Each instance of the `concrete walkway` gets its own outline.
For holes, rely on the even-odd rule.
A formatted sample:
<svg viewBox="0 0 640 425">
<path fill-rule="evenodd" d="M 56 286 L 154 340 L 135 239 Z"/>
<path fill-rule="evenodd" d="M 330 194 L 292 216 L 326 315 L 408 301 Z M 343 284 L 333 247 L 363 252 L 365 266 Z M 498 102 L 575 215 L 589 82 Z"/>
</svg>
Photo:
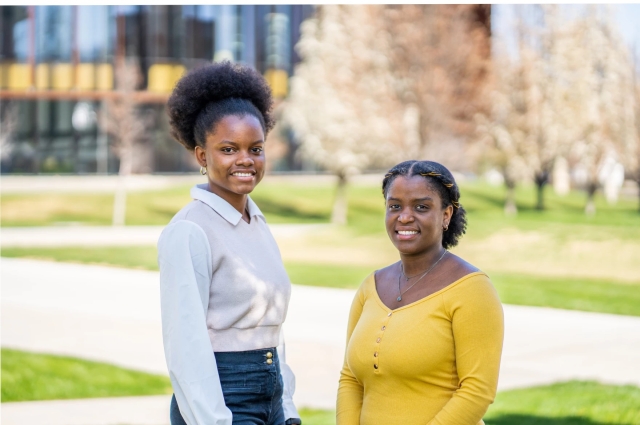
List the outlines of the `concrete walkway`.
<svg viewBox="0 0 640 425">
<path fill-rule="evenodd" d="M 61 400 L 26 402 L 10 403 L 1 403 L 1 422 L 5 425 L 169 425 L 169 411 L 170 395 L 158 396 L 101 398 L 70 400 Z"/>
<path fill-rule="evenodd" d="M 64 226 L 26 227 L 6 227 L 0 228 L 0 247 L 44 247 L 67 246 L 135 246 L 149 245 L 155 246 L 164 226 L 99 226 L 68 225 Z M 326 228 L 332 224 L 269 224 L 271 231 L 276 239 L 292 237 Z"/>
<path fill-rule="evenodd" d="M 4 174 L 0 182 L 0 193 L 5 194 L 73 193 L 113 193 L 120 183 L 119 175 L 96 175 L 92 174 L 82 175 L 12 175 Z M 125 186 L 129 192 L 159 190 L 179 186 L 187 186 L 203 183 L 207 180 L 197 172 L 191 173 L 169 174 L 137 174 L 128 176 L 125 180 Z M 337 177 L 331 174 L 274 173 L 269 172 L 263 181 L 273 183 L 284 182 L 303 185 L 329 185 L 335 183 Z M 358 184 L 379 185 L 383 179 L 384 173 L 374 173 L 351 176 L 351 183 Z M 456 176 L 456 180 L 460 181 L 464 176 Z"/>
<path fill-rule="evenodd" d="M 68 355 L 106 362 L 145 371 L 166 374 L 161 336 L 157 272 L 1 258 L 2 300 L 2 346 L 28 350 Z M 607 383 L 640 385 L 640 318 L 553 309 L 505 305 L 506 334 L 499 386 L 500 390 L 574 379 L 592 379 Z M 354 291 L 294 285 L 288 317 L 284 327 L 287 340 L 287 361 L 297 375 L 297 389 L 294 399 L 298 406 L 333 408 L 344 348 L 347 317 Z M 118 425 L 168 425 L 168 396 L 39 402 L 2 403 L 2 424 L 7 425 Z"/>
</svg>

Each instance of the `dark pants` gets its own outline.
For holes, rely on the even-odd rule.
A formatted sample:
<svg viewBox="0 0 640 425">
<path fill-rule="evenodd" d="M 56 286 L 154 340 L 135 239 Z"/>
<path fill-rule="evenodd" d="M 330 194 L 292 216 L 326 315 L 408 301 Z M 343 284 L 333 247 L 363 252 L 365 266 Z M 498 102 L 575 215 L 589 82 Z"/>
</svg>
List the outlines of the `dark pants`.
<svg viewBox="0 0 640 425">
<path fill-rule="evenodd" d="M 215 352 L 215 356 L 225 404 L 233 413 L 233 425 L 283 425 L 285 421 L 282 404 L 283 382 L 280 372 L 277 350 L 275 348 L 240 352 Z M 187 425 L 180 412 L 174 395 L 171 400 L 170 415 L 171 425 Z M 268 364 L 268 353 L 272 353 L 271 364 Z"/>
</svg>

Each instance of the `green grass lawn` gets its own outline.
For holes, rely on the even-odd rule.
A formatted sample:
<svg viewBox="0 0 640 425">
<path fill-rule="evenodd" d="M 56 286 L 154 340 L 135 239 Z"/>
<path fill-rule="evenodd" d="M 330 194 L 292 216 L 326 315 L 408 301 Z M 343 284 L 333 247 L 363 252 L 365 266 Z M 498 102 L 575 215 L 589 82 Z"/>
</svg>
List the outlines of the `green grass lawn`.
<svg viewBox="0 0 640 425">
<path fill-rule="evenodd" d="M 114 247 L 109 246 L 105 247 L 64 247 L 54 248 L 46 247 L 42 248 L 38 247 L 29 248 L 19 247 L 8 247 L 2 248 L 0 252 L 2 257 L 17 258 L 27 258 L 63 262 L 72 262 L 85 264 L 102 265 L 149 270 L 157 270 L 157 249 L 153 246 L 136 246 Z"/>
<path fill-rule="evenodd" d="M 304 425 L 335 425 L 336 422 L 335 417 L 335 411 L 331 410 L 312 409 L 304 408 L 298 410 L 301 417 L 302 421 Z"/>
<path fill-rule="evenodd" d="M 570 382 L 524 389 L 500 392 L 483 419 L 487 425 L 635 425 L 640 424 L 640 388 L 629 386 L 618 386 L 604 385 L 593 382 Z M 319 410 L 301 409 L 300 414 L 305 425 L 335 425 L 335 410 Z"/>
<path fill-rule="evenodd" d="M 614 206 L 608 205 L 600 194 L 596 196 L 597 215 L 588 218 L 583 212 L 586 194 L 575 190 L 563 198 L 557 195 L 548 187 L 546 191 L 546 210 L 540 212 L 534 208 L 535 192 L 533 185 L 523 185 L 516 190 L 516 202 L 520 212 L 517 216 L 507 218 L 502 214 L 504 189 L 479 182 L 461 182 L 461 202 L 472 220 L 480 222 L 487 232 L 506 224 L 528 229 L 552 223 L 575 225 L 580 224 L 611 227 L 622 229 L 640 226 L 640 218 L 636 199 L 622 199 Z M 1 213 L 0 226 L 39 226 L 65 223 L 110 224 L 113 201 L 113 194 L 84 194 L 44 193 L 40 194 L 4 194 L 0 200 Z M 329 221 L 335 188 L 327 184 L 304 185 L 293 182 L 270 182 L 268 178 L 251 194 L 271 223 L 316 223 Z M 130 192 L 127 199 L 127 225 L 165 225 L 182 206 L 190 201 L 189 186 L 181 186 L 155 191 Z M 384 212 L 384 204 L 379 186 L 357 184 L 351 184 L 348 189 L 350 226 L 363 232 L 384 232 L 381 220 Z M 624 231 L 615 233 L 625 236 Z"/>
<path fill-rule="evenodd" d="M 547 277 L 510 273 L 489 273 L 488 273 L 497 290 L 503 303 L 511 304 L 560 308 L 565 309 L 640 316 L 640 285 L 626 283 L 600 279 L 567 277 Z"/>
<path fill-rule="evenodd" d="M 1 351 L 1 398 L 1 402 L 82 398 L 171 394 L 171 385 L 168 377 L 156 375 L 125 369 L 111 365 L 67 357 L 32 353 L 4 348 Z"/>
<path fill-rule="evenodd" d="M 500 392 L 485 416 L 486 425 L 593 425 L 606 424 L 629 425 L 640 424 L 640 388 L 632 386 L 619 386 L 605 385 L 593 382 L 581 382 L 574 381 L 558 384 Z"/>
<path fill-rule="evenodd" d="M 572 381 L 558 384 L 515 390 L 499 392 L 494 403 L 490 406 L 484 420 L 487 425 L 634 425 L 640 424 L 640 388 L 631 386 L 619 386 L 605 385 L 594 382 Z M 335 425 L 335 411 L 316 411 L 308 418 L 302 414 L 305 425 Z"/>
<path fill-rule="evenodd" d="M 0 224 L 4 226 L 41 226 L 71 223 L 79 223 L 91 225 L 110 225 L 113 205 L 113 194 L 73 194 L 57 193 L 32 195 L 10 194 L 2 195 L 0 202 L 2 213 Z M 251 195 L 268 218 L 270 223 L 310 223 L 327 222 L 330 216 L 332 191 L 330 186 L 306 187 L 295 185 L 288 186 L 261 184 Z M 126 225 L 165 225 L 179 209 L 191 201 L 190 186 L 181 186 L 157 191 L 132 192 L 127 195 Z"/>
<path fill-rule="evenodd" d="M 106 364 L 67 357 L 39 354 L 7 349 L 2 349 L 2 402 L 138 395 L 171 394 L 169 378 L 129 370 Z M 500 392 L 484 417 L 487 425 L 598 425 L 602 424 L 635 425 L 640 424 L 640 388 L 632 386 L 615 386 L 589 382 L 572 381 L 558 384 Z M 301 417 L 306 425 L 335 425 L 335 412 L 330 410 L 300 409 Z"/>
</svg>

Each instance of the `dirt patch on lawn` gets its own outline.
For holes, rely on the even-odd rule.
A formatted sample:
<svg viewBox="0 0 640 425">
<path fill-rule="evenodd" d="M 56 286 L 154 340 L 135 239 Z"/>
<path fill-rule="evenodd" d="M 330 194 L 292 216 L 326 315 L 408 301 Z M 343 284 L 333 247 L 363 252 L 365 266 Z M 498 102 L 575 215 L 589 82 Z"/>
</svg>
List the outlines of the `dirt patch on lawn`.
<svg viewBox="0 0 640 425">
<path fill-rule="evenodd" d="M 640 285 L 640 244 L 634 241 L 613 239 L 605 240 L 561 240 L 547 233 L 534 231 L 522 231 L 515 229 L 504 229 L 488 237 L 475 239 L 471 236 L 463 238 L 458 246 L 451 251 L 483 270 L 547 276 L 587 277 L 612 280 Z M 298 237 L 285 237 L 277 238 L 284 261 L 293 261 L 332 264 L 370 266 L 373 270 L 398 261 L 399 256 L 394 247 L 385 235 L 367 236 L 355 236 L 346 229 L 328 228 L 306 233 Z"/>
<path fill-rule="evenodd" d="M 506 229 L 482 240 L 466 239 L 454 251 L 478 267 L 483 269 L 546 276 L 588 277 L 613 280 L 634 284 L 640 284 L 640 246 L 637 242 L 614 239 L 597 241 L 575 239 L 568 241 L 562 241 L 542 232 L 525 232 L 512 229 Z"/>
</svg>

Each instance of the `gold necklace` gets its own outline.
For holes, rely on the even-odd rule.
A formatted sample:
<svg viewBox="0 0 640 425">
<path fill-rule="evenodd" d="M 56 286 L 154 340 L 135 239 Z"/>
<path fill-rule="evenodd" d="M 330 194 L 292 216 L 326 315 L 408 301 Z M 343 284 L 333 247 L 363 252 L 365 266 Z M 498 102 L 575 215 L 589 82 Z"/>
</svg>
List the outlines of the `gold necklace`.
<svg viewBox="0 0 640 425">
<path fill-rule="evenodd" d="M 405 277 L 406 281 L 409 281 L 410 279 L 415 277 L 419 275 L 424 272 L 420 272 L 412 276 L 408 276 L 404 273 L 403 266 L 401 263 L 401 275 Z"/>
<path fill-rule="evenodd" d="M 406 277 L 403 270 L 403 266 L 401 263 L 401 275 L 398 276 L 398 288 L 399 296 L 397 297 L 397 301 L 400 302 L 402 301 L 402 295 L 406 293 L 409 290 L 423 278 L 441 261 L 444 256 L 448 251 L 445 249 L 443 253 L 439 259 L 415 282 L 404 291 L 401 291 L 401 276 L 403 275 Z M 407 277 L 407 282 L 409 279 Z M 416 275 L 412 276 L 415 277 Z"/>
</svg>

